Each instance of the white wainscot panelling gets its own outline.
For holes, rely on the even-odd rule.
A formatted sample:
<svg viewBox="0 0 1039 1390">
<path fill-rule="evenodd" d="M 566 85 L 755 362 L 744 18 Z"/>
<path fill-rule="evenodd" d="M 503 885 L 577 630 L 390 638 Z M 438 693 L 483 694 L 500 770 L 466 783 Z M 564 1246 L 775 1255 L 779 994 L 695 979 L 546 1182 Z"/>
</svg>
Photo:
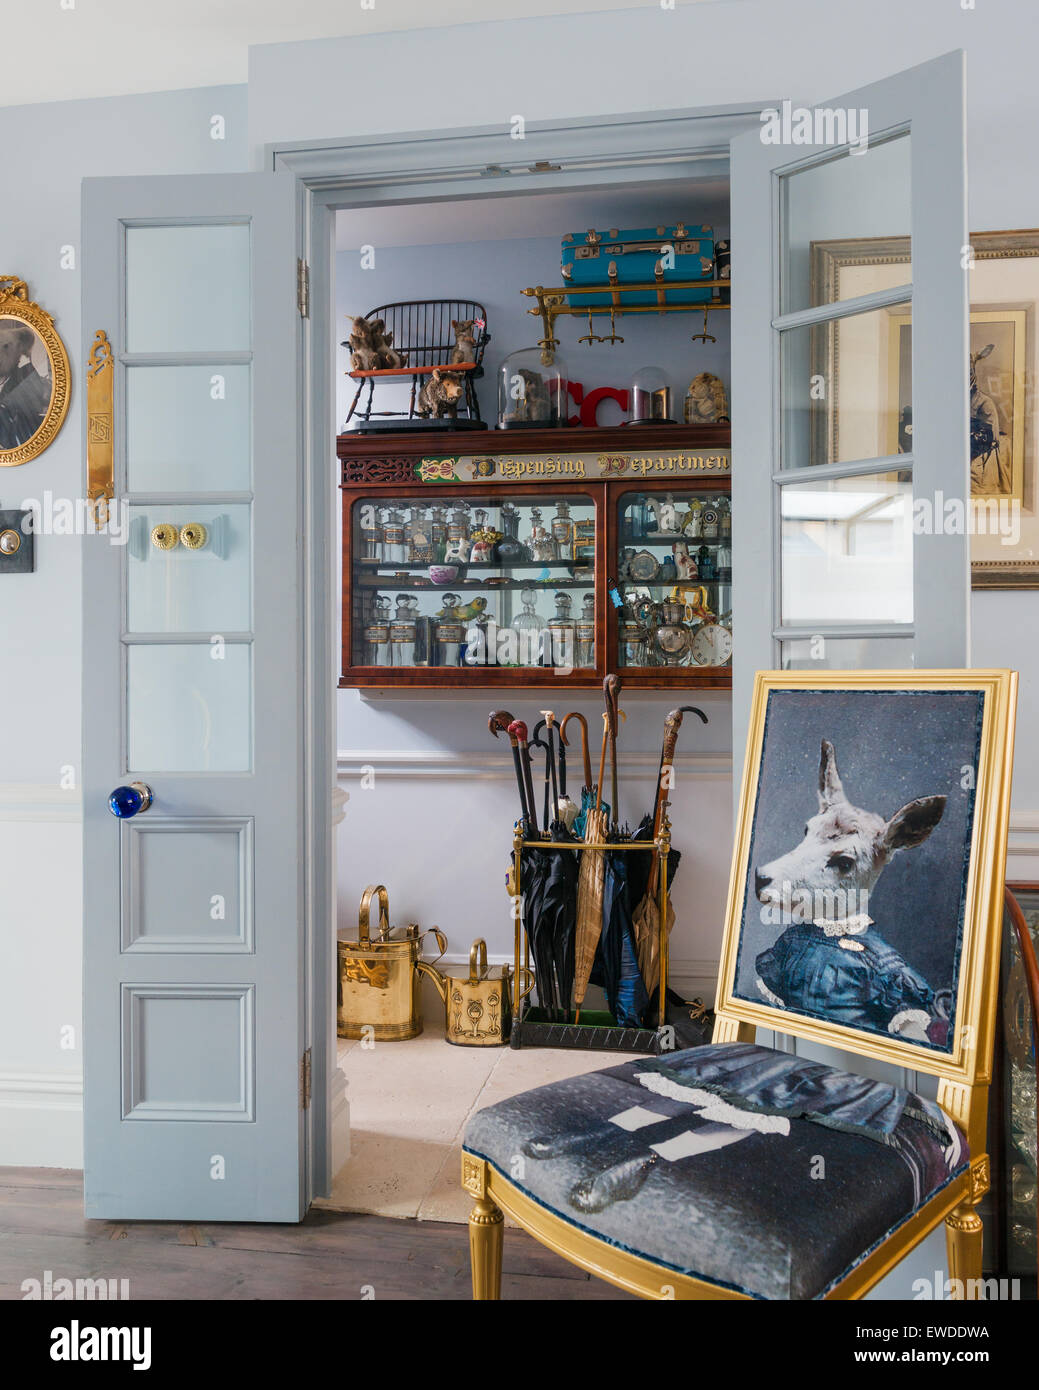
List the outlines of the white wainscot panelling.
<svg viewBox="0 0 1039 1390">
<path fill-rule="evenodd" d="M 0 878 L 5 890 L 0 919 L 0 1147 L 0 1164 L 79 1168 L 82 1164 L 81 940 L 81 813 L 78 793 L 61 790 L 56 784 L 0 784 Z"/>
<path fill-rule="evenodd" d="M 350 811 L 338 833 L 338 913 L 340 930 L 356 930 L 358 902 L 366 884 L 384 882 L 388 889 L 393 923 L 418 922 L 424 929 L 436 924 L 449 936 L 448 964 L 467 964 L 472 939 L 483 936 L 492 964 L 512 960 L 513 922 L 503 880 L 511 852 L 511 831 L 518 809 L 513 765 L 507 745 L 484 753 L 420 749 L 340 750 L 339 782 L 351 795 Z M 713 998 L 731 856 L 731 759 L 728 753 L 677 755 L 671 812 L 674 842 L 683 855 L 673 894 L 677 919 L 672 940 L 672 983 L 679 991 Z M 618 754 L 621 812 L 632 822 L 650 808 L 658 762 L 657 753 Z M 577 751 L 568 760 L 568 788 L 577 799 L 580 787 L 580 757 Z M 541 798 L 541 779 L 535 776 L 535 794 Z"/>
</svg>

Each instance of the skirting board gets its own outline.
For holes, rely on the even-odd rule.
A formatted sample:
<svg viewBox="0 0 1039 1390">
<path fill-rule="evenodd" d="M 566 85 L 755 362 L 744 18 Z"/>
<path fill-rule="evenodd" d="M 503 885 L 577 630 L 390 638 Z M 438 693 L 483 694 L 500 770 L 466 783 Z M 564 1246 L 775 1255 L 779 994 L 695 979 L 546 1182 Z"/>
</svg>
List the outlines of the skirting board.
<svg viewBox="0 0 1039 1390">
<path fill-rule="evenodd" d="M 66 1073 L 30 1073 L 0 1072 L 0 1166 L 56 1167 L 79 1169 L 83 1166 L 82 1105 L 82 1080 L 80 1076 Z"/>
</svg>

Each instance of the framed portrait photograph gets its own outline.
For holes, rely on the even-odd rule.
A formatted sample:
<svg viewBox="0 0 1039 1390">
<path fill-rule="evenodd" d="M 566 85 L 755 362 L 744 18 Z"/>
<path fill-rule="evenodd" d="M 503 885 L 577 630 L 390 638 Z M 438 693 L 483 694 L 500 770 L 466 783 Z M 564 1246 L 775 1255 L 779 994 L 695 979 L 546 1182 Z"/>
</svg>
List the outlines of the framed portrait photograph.
<svg viewBox="0 0 1039 1390">
<path fill-rule="evenodd" d="M 971 383 L 971 495 L 978 524 L 971 538 L 972 584 L 974 588 L 1039 588 L 1039 441 L 1034 384 L 1039 370 L 1039 347 L 1035 327 L 1039 290 L 1039 229 L 972 234 L 970 357 Z M 877 456 L 910 451 L 912 439 L 911 319 L 904 305 L 813 329 L 812 369 L 833 386 L 813 407 L 810 454 L 813 464 L 866 456 L 862 449 L 875 448 Z M 908 237 L 816 241 L 811 244 L 811 302 L 819 304 L 904 285 L 911 258 Z"/>
<path fill-rule="evenodd" d="M 951 1059 L 963 1049 L 961 1022 L 978 1004 L 977 932 L 1000 930 L 1001 902 L 988 902 L 1001 833 L 1005 852 L 1008 781 L 995 708 L 1013 683 L 1011 672 L 908 672 L 758 673 L 722 968 L 720 1008 L 742 1009 L 765 1027 L 815 1037 L 839 1047 L 844 1032 L 875 1040 L 877 1056 L 911 1053 Z"/>
<path fill-rule="evenodd" d="M 29 299 L 26 283 L 11 276 L 0 277 L 0 466 L 20 465 L 38 456 L 53 442 L 66 416 L 69 396 L 69 369 L 67 353 L 48 313 Z"/>
</svg>

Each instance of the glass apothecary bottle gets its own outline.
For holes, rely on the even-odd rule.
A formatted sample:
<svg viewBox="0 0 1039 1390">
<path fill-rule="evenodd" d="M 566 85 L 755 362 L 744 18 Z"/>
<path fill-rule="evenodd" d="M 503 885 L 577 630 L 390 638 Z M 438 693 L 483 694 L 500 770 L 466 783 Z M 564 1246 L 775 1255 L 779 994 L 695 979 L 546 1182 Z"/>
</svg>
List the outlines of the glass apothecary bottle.
<svg viewBox="0 0 1039 1390">
<path fill-rule="evenodd" d="M 581 614 L 576 623 L 577 667 L 584 668 L 594 666 L 595 636 L 595 592 L 589 592 L 584 596 Z"/>
<path fill-rule="evenodd" d="M 555 594 L 556 611 L 554 617 L 548 621 L 550 662 L 553 667 L 561 669 L 572 669 L 576 664 L 576 624 L 571 616 L 572 598 L 569 593 L 562 591 Z"/>
<path fill-rule="evenodd" d="M 538 666 L 542 664 L 544 649 L 545 620 L 536 612 L 538 592 L 531 588 L 524 588 L 520 594 L 522 610 L 513 620 L 511 624 L 512 629 L 518 636 L 516 659 L 519 666 Z"/>
<path fill-rule="evenodd" d="M 565 364 L 559 352 L 553 349 L 535 347 L 516 351 L 504 359 L 498 371 L 498 425 L 500 429 L 551 428 L 565 426 L 568 414 L 568 377 Z"/>
</svg>

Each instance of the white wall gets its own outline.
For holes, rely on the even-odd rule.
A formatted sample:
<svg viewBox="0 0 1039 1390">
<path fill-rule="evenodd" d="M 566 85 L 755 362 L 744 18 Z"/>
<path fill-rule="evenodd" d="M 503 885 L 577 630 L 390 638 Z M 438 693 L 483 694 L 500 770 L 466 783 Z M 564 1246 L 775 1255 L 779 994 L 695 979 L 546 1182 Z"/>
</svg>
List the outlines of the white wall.
<svg viewBox="0 0 1039 1390">
<path fill-rule="evenodd" d="M 0 1163 L 78 1165 L 81 1161 L 81 1080 L 80 1026 L 82 903 L 78 781 L 81 731 L 81 649 L 80 540 L 76 536 L 43 535 L 36 538 L 36 572 L 0 581 L 0 634 L 5 666 L 0 692 L 0 883 L 5 884 L 0 919 Z M 82 177 L 125 174 L 223 172 L 245 166 L 245 92 L 236 86 L 134 97 L 0 108 L 0 138 L 9 195 L 4 204 L 2 234 L 3 271 L 26 279 L 31 296 L 52 314 L 71 360 L 72 402 L 62 433 L 43 455 L 22 467 L 0 470 L 0 500 L 8 507 L 50 491 L 57 499 L 82 497 L 84 485 L 80 300 L 80 185 Z M 212 116 L 225 117 L 226 139 L 210 139 Z"/>
</svg>

